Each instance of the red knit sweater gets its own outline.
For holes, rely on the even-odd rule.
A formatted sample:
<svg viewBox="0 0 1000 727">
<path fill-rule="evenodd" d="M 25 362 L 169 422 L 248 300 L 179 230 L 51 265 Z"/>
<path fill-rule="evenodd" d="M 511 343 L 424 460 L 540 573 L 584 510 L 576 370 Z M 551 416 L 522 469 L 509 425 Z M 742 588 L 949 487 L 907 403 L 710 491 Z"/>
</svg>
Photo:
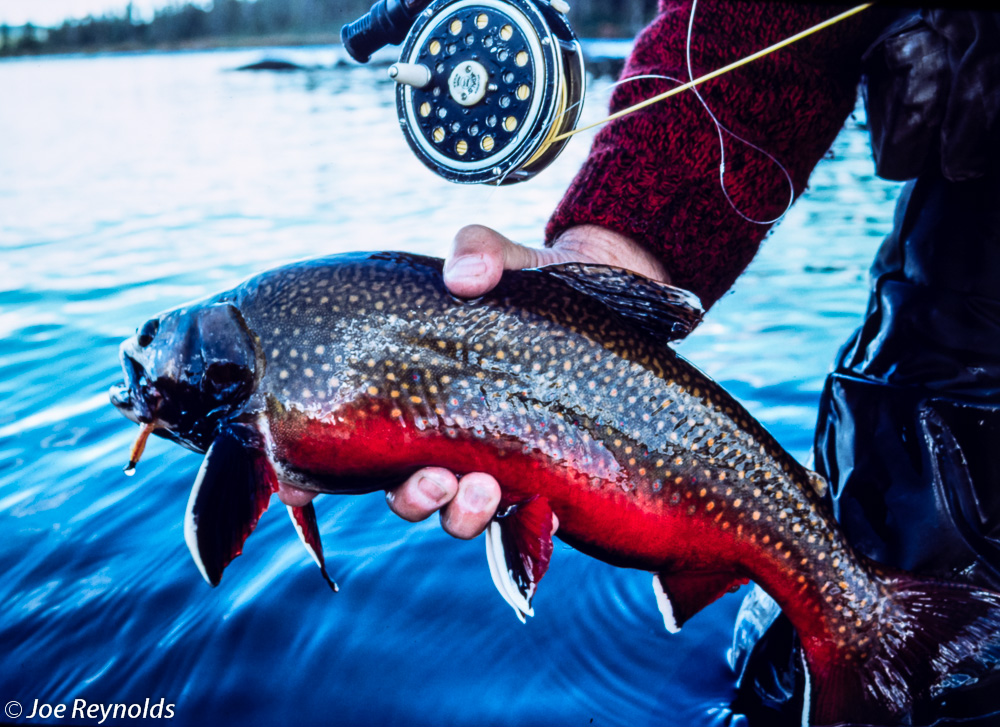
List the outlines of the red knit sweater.
<svg viewBox="0 0 1000 727">
<path fill-rule="evenodd" d="M 595 224 L 626 234 L 660 257 L 675 284 L 696 292 L 707 309 L 728 290 L 753 257 L 770 226 L 753 224 L 739 217 L 724 198 L 718 178 L 719 148 L 715 127 L 693 93 L 688 91 L 606 125 L 595 139 L 590 155 L 552 216 L 546 231 L 549 243 L 562 229 L 579 224 Z M 776 156 L 792 175 L 796 197 L 802 193 L 811 171 L 829 147 L 855 104 L 861 55 L 887 21 L 885 11 L 869 10 L 699 87 L 708 104 L 722 124 Z M 737 60 L 845 10 L 848 6 L 788 4 L 726 0 L 699 0 L 691 42 L 692 69 L 695 77 Z M 739 209 L 754 219 L 772 219 L 782 212 L 789 198 L 785 175 L 766 157 L 727 136 L 726 141 L 726 186 Z M 656 73 L 686 80 L 685 51 L 691 0 L 661 0 L 661 13 L 638 38 L 622 77 Z M 619 86 L 612 97 L 611 110 L 621 109 L 677 85 L 653 78 Z"/>
</svg>

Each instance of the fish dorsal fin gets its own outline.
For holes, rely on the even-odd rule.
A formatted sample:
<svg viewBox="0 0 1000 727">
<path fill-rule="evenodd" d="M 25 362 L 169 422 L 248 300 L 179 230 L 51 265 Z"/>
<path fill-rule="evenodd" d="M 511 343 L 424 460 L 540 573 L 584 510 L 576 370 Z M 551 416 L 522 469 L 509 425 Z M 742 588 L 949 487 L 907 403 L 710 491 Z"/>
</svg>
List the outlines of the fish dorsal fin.
<svg viewBox="0 0 1000 727">
<path fill-rule="evenodd" d="M 696 295 L 686 290 L 658 282 L 622 268 L 584 263 L 563 263 L 541 267 L 536 270 L 559 280 L 575 290 L 600 301 L 616 315 L 658 338 L 671 341 L 683 338 L 701 321 L 704 312 Z"/>
<path fill-rule="evenodd" d="M 666 629 L 672 633 L 677 633 L 687 620 L 695 614 L 727 593 L 747 583 L 748 579 L 731 572 L 721 572 L 701 573 L 693 572 L 667 573 L 654 574 L 653 587 L 657 597 L 657 603 L 663 617 Z"/>
<path fill-rule="evenodd" d="M 309 553 L 320 568 L 322 575 L 334 592 L 340 591 L 337 585 L 330 577 L 326 569 L 320 535 L 316 519 L 315 509 L 311 501 L 305 505 L 300 507 L 286 506 L 287 510 L 299 537 Z"/>
<path fill-rule="evenodd" d="M 255 431 L 245 426 L 235 425 L 221 430 L 207 451 L 188 500 L 184 524 L 185 541 L 203 577 L 213 586 L 218 585 L 225 567 L 242 552 L 244 543 L 256 526 L 260 517 L 267 508 L 271 494 L 277 489 L 277 479 L 258 441 L 259 437 Z"/>
<path fill-rule="evenodd" d="M 534 615 L 531 603 L 538 583 L 547 570 L 553 550 L 552 533 L 553 515 L 546 498 L 536 497 L 530 500 L 508 507 L 503 514 L 494 518 L 488 527 L 486 535 L 487 557 L 494 583 L 501 595 L 515 611 L 516 616 L 524 623 L 526 616 Z"/>
</svg>

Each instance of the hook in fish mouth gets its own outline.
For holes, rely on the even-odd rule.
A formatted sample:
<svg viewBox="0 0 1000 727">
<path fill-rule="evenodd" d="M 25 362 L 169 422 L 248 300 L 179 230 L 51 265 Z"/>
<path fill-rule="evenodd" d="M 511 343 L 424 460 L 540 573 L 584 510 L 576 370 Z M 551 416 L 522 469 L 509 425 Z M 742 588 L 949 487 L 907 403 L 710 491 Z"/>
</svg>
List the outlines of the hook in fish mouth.
<svg viewBox="0 0 1000 727">
<path fill-rule="evenodd" d="M 143 366 L 127 352 L 122 352 L 122 359 L 125 379 L 122 383 L 112 386 L 109 391 L 109 397 L 112 404 L 127 418 L 141 426 L 139 433 L 130 449 L 128 463 L 124 468 L 125 475 L 131 476 L 135 473 L 136 467 L 142 455 L 149 436 L 157 427 L 155 423 L 157 410 L 163 398 L 154 387 L 144 384 L 146 375 Z"/>
<path fill-rule="evenodd" d="M 112 386 L 109 391 L 109 397 L 112 404 L 127 418 L 141 426 L 138 436 L 130 448 L 128 464 L 124 468 L 125 475 L 132 476 L 142 455 L 149 436 L 156 428 L 156 424 L 151 420 L 140 414 L 133 396 L 133 390 L 128 383 L 123 382 Z"/>
<path fill-rule="evenodd" d="M 150 423 L 145 423 L 141 428 L 139 433 L 130 450 L 128 463 L 123 470 L 126 475 L 131 476 L 135 473 L 136 467 L 142 455 L 149 436 L 156 428 L 154 424 Z"/>
</svg>

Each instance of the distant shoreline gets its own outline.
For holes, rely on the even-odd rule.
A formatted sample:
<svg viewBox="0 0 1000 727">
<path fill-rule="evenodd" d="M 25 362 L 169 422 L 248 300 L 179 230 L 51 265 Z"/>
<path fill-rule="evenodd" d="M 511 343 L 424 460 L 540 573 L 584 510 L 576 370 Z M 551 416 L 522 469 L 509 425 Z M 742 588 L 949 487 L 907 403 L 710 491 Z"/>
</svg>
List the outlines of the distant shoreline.
<svg viewBox="0 0 1000 727">
<path fill-rule="evenodd" d="M 341 46 L 339 33 L 333 32 L 323 33 L 281 33 L 277 34 L 206 37 L 181 41 L 166 42 L 153 44 L 133 42 L 97 45 L 88 47 L 48 49 L 43 46 L 32 50 L 15 51 L 0 55 L 0 62 L 7 59 L 65 55 L 97 55 L 107 53 L 193 51 L 204 50 L 272 47 Z"/>
<path fill-rule="evenodd" d="M 158 10 L 150 20 L 135 17 L 133 3 L 129 2 L 122 15 L 89 16 L 80 20 L 66 20 L 59 26 L 43 27 L 28 23 L 16 27 L 0 22 L 0 57 L 33 57 L 47 55 L 92 55 L 121 52 L 160 52 L 284 46 L 320 46 L 341 47 L 340 32 L 344 24 L 356 21 L 371 9 L 371 0 L 339 0 L 335 3 L 307 0 L 173 0 L 172 4 Z M 621 0 L 612 9 L 598 3 L 590 7 L 583 5 L 568 13 L 578 36 L 595 38 L 633 37 L 655 14 L 656 0 Z"/>
<path fill-rule="evenodd" d="M 348 63 L 346 53 L 340 53 L 342 44 L 338 33 L 280 33 L 260 35 L 220 36 L 159 43 L 155 44 L 132 42 L 96 45 L 85 48 L 41 49 L 0 55 L 0 63 L 8 59 L 18 59 L 67 56 L 93 56 L 116 53 L 149 53 L 249 49 L 325 47 L 338 50 L 338 60 L 333 64 Z M 583 38 L 582 42 L 588 72 L 596 76 L 608 76 L 617 78 L 621 71 L 626 56 L 631 47 L 631 38 Z M 368 64 L 376 66 L 389 65 L 399 56 L 391 52 L 394 47 L 388 47 L 374 54 Z"/>
</svg>

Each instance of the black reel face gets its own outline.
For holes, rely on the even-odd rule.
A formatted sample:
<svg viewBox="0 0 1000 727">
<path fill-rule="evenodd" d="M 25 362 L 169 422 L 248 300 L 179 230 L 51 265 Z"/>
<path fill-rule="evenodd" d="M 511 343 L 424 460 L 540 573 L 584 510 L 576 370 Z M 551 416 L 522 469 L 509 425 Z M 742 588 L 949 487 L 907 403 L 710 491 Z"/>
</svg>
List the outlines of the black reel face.
<svg viewBox="0 0 1000 727">
<path fill-rule="evenodd" d="M 399 62 L 391 71 L 397 81 L 397 109 L 404 132 L 415 153 L 429 168 L 450 181 L 470 183 L 510 183 L 530 178 L 556 157 L 566 141 L 551 143 L 553 137 L 574 127 L 579 116 L 583 90 L 583 65 L 579 45 L 561 13 L 546 4 L 521 0 L 448 0 L 433 4 L 422 13 L 407 38 Z"/>
</svg>

